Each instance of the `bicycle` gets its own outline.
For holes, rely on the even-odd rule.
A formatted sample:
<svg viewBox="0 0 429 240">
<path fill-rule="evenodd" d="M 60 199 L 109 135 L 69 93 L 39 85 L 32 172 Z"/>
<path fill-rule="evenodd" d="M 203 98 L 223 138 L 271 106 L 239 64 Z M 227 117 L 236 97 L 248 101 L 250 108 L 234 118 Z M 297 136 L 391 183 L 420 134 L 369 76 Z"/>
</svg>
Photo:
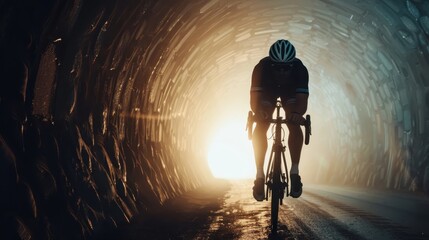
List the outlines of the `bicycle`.
<svg viewBox="0 0 429 240">
<path fill-rule="evenodd" d="M 289 177 L 285 154 L 286 146 L 283 145 L 284 138 L 282 138 L 282 124 L 287 124 L 287 119 L 284 119 L 280 114 L 280 109 L 282 108 L 281 101 L 277 99 L 276 108 L 276 118 L 267 119 L 267 121 L 274 125 L 273 127 L 275 131 L 273 135 L 273 143 L 266 173 L 265 183 L 267 187 L 264 199 L 268 201 L 269 193 L 271 193 L 271 234 L 273 235 L 277 234 L 278 222 L 278 215 L 279 205 L 283 205 L 283 200 L 285 193 L 287 198 L 289 195 Z M 251 141 L 253 132 L 253 124 L 256 120 L 252 111 L 249 111 L 248 116 L 246 129 L 248 132 L 248 137 Z M 310 115 L 306 115 L 305 122 L 301 125 L 305 126 L 305 144 L 308 145 L 309 143 L 311 132 L 311 124 Z"/>
</svg>

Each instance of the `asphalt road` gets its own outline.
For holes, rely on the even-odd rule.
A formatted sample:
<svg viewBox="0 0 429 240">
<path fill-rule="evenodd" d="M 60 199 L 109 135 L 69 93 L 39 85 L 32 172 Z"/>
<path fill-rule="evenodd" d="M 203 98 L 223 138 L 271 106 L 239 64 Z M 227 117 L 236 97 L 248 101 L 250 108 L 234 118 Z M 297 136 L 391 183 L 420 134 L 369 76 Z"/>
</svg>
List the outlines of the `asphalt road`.
<svg viewBox="0 0 429 240">
<path fill-rule="evenodd" d="M 312 185 L 305 185 L 303 195 L 298 199 L 286 198 L 280 210 L 279 217 L 280 224 L 277 236 L 270 239 L 408 239 L 429 239 L 429 197 L 424 195 L 382 191 L 370 191 L 365 189 Z M 131 224 L 122 227 L 108 234 L 109 239 L 259 239 L 269 239 L 270 205 L 269 201 L 257 202 L 251 196 L 252 180 L 227 182 L 221 180 L 215 184 L 188 193 L 165 204 L 163 208 L 154 210 L 134 220 Z"/>
</svg>

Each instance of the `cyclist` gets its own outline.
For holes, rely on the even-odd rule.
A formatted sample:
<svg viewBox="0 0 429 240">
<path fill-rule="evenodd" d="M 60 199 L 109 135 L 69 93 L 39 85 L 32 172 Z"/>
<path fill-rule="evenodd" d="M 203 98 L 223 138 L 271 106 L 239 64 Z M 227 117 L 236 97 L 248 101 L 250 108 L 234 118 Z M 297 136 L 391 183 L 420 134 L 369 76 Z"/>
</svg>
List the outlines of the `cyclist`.
<svg viewBox="0 0 429 240">
<path fill-rule="evenodd" d="M 303 134 L 300 126 L 305 120 L 303 116 L 307 109 L 308 98 L 309 94 L 308 85 L 308 73 L 307 69 L 301 61 L 295 57 L 296 53 L 294 46 L 287 40 L 281 39 L 272 44 L 269 51 L 269 55 L 261 60 L 254 68 L 252 75 L 252 80 L 250 94 L 250 100 L 251 108 L 256 117 L 256 126 L 254 130 L 252 141 L 253 146 L 257 172 L 253 188 L 253 196 L 258 201 L 263 201 L 265 194 L 265 178 L 263 169 L 265 156 L 267 148 L 267 138 L 266 134 L 270 124 L 263 120 L 272 117 L 277 98 L 280 97 L 282 105 L 286 113 L 287 125 L 289 130 L 288 143 L 292 164 L 290 171 L 291 186 L 290 195 L 297 199 L 302 193 L 302 185 L 298 167 L 303 143 Z"/>
</svg>

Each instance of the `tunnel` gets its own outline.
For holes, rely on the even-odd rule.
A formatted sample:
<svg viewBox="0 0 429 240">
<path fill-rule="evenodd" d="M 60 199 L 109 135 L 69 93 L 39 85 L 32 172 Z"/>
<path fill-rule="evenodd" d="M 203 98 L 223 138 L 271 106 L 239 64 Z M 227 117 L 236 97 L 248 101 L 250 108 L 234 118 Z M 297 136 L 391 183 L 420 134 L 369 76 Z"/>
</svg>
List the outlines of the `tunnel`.
<svg viewBox="0 0 429 240">
<path fill-rule="evenodd" d="M 307 112 L 312 118 L 312 141 L 304 148 L 301 172 L 306 182 L 353 186 L 428 194 L 429 190 L 429 25 L 429 2 L 421 0 L 343 1 L 339 0 L 265 1 L 216 0 L 176 1 L 168 0 L 118 1 L 60 0 L 28 1 L 0 2 L 1 34 L 0 133 L 1 229 L 5 239 L 58 239 L 60 235 L 79 240 L 128 222 L 136 216 L 186 192 L 206 184 L 215 178 L 207 159 L 210 142 L 222 126 L 232 124 L 244 132 L 249 103 L 250 80 L 253 68 L 268 52 L 270 45 L 278 39 L 288 39 L 296 46 L 297 55 L 309 70 L 309 106 Z M 253 169 L 253 158 L 246 162 Z"/>
</svg>

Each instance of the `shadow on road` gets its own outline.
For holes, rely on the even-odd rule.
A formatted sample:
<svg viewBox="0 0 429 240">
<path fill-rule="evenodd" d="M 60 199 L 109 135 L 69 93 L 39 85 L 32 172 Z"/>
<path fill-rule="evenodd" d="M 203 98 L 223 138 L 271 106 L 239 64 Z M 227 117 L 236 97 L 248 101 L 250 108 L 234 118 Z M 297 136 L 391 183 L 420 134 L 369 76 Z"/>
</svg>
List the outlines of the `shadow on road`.
<svg viewBox="0 0 429 240">
<path fill-rule="evenodd" d="M 196 235 L 205 229 L 209 228 L 211 220 L 212 213 L 217 211 L 222 207 L 225 193 L 230 189 L 230 183 L 222 180 L 215 180 L 213 183 L 188 192 L 181 196 L 168 201 L 159 209 L 150 209 L 148 212 L 137 217 L 129 224 L 96 237 L 95 239 L 188 239 L 193 239 L 197 237 Z"/>
</svg>

